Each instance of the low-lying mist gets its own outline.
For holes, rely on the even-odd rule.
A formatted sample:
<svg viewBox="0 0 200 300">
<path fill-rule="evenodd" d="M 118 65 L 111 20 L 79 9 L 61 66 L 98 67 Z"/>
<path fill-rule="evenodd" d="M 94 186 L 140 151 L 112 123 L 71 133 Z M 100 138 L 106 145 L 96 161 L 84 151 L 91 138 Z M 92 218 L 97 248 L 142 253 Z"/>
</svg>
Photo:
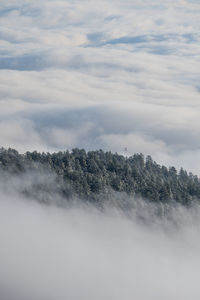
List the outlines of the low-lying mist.
<svg viewBox="0 0 200 300">
<path fill-rule="evenodd" d="M 190 208 L 178 206 L 169 207 L 160 205 L 151 204 L 139 199 L 129 199 L 123 194 L 113 194 L 113 201 L 103 205 L 103 209 L 93 205 L 79 201 L 74 202 L 69 205 L 56 206 L 56 193 L 54 193 L 55 200 L 53 204 L 47 205 L 34 201 L 19 193 L 21 186 L 31 180 L 31 176 L 25 180 L 12 180 L 12 189 L 3 181 L 0 187 L 0 300 L 7 300 L 112 300 L 161 300 L 178 300 L 199 299 L 200 289 L 199 281 L 200 267 L 200 208 L 196 205 Z M 126 210 L 121 208 L 120 203 L 129 203 L 133 202 Z M 60 195 L 57 202 L 60 203 Z"/>
</svg>

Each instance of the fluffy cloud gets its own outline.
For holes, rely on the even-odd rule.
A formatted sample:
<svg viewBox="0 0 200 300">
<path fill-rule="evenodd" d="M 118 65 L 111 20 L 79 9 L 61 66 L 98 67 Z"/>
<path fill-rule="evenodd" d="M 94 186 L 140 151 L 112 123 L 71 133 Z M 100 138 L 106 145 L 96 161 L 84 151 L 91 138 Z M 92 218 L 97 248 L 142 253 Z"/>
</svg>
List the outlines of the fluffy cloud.
<svg viewBox="0 0 200 300">
<path fill-rule="evenodd" d="M 155 208 L 141 200 L 137 203 L 132 200 L 133 209 L 129 210 L 128 216 L 113 205 L 112 209 L 106 206 L 104 213 L 92 207 L 75 205 L 67 209 L 56 207 L 52 205 L 44 206 L 29 199 L 22 199 L 14 189 L 14 196 L 9 186 L 9 194 L 5 195 L 0 186 L 0 234 L 1 238 L 0 273 L 0 280 L 1 300 L 45 299 L 58 300 L 68 299 L 77 300 L 83 299 L 94 300 L 106 299 L 115 300 L 127 299 L 156 300 L 181 299 L 185 300 L 189 298 L 195 300 L 199 299 L 199 270 L 200 266 L 199 255 L 200 242 L 199 238 L 200 223 L 199 208 L 189 209 L 178 207 L 171 212 L 168 219 L 159 219 L 155 212 Z M 124 202 L 129 201 L 121 195 Z M 23 178 L 23 187 L 27 180 Z"/>
<path fill-rule="evenodd" d="M 0 54 L 0 138 L 2 146 L 10 146 L 15 147 L 22 152 L 35 149 L 52 151 L 75 147 L 84 147 L 88 149 L 102 149 L 123 152 L 124 147 L 128 148 L 129 154 L 140 152 L 151 155 L 161 163 L 180 165 L 199 173 L 195 160 L 199 159 L 200 145 L 198 139 L 200 131 L 200 124 L 198 116 L 199 106 L 199 93 L 200 65 L 198 57 L 199 51 L 199 15 L 200 7 L 197 1 L 178 0 L 174 1 L 148 0 L 136 1 L 102 1 L 97 9 L 95 1 L 36 1 L 28 3 L 24 0 L 16 1 L 9 0 L 1 5 L 0 34 L 1 45 Z"/>
</svg>

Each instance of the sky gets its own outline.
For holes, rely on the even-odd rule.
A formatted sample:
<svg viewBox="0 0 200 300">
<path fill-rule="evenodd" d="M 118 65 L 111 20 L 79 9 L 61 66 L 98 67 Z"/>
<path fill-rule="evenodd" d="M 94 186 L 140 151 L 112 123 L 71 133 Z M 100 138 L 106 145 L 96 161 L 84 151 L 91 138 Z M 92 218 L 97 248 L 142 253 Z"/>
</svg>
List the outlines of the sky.
<svg viewBox="0 0 200 300">
<path fill-rule="evenodd" d="M 15 148 L 20 152 L 35 150 L 48 152 L 70 149 L 77 147 L 89 150 L 101 149 L 121 153 L 127 148 L 127 156 L 140 152 L 152 156 L 155 161 L 168 166 L 174 165 L 178 168 L 181 166 L 200 175 L 198 163 L 200 159 L 200 120 L 199 116 L 200 106 L 200 62 L 199 58 L 200 48 L 200 25 L 199 21 L 200 7 L 199 1 L 191 0 L 110 0 L 106 1 L 82 0 L 46 0 L 40 1 L 8 0 L 1 3 L 0 8 L 0 134 L 1 146 Z"/>
</svg>

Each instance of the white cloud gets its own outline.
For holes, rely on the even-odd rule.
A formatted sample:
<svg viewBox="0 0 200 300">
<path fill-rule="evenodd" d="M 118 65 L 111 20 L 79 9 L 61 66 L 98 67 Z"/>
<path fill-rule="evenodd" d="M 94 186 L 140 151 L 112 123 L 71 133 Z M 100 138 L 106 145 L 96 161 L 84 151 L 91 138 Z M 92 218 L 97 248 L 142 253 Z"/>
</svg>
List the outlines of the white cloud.
<svg viewBox="0 0 200 300">
<path fill-rule="evenodd" d="M 3 122 L 0 123 L 0 135 L 1 145 L 7 148 L 11 147 L 12 148 L 17 148 L 21 152 L 30 151 L 28 150 L 33 149 L 41 151 L 43 150 L 46 151 L 49 149 L 42 140 L 40 135 L 34 130 L 34 125 L 31 121 L 27 120 L 20 119 L 16 120 L 11 120 Z"/>
<path fill-rule="evenodd" d="M 198 118 L 199 106 L 200 76 L 199 49 L 199 3 L 194 1 L 164 1 L 159 0 L 125 1 L 103 1 L 97 6 L 95 1 L 36 1 L 27 3 L 23 0 L 17 2 L 8 0 L 1 5 L 0 34 L 1 43 L 0 56 L 0 102 L 2 106 L 0 123 L 2 129 L 5 124 L 18 120 L 20 129 L 25 119 L 30 125 L 34 143 L 30 143 L 28 138 L 19 138 L 23 133 L 19 130 L 17 140 L 4 132 L 0 132 L 2 146 L 12 145 L 22 151 L 36 146 L 40 149 L 70 148 L 74 146 L 94 148 L 109 144 L 113 151 L 118 151 L 117 140 L 124 141 L 132 151 L 149 153 L 167 163 L 165 157 L 170 157 L 169 162 L 173 161 L 178 166 L 185 163 L 185 152 L 190 162 L 190 154 L 198 153 L 200 145 L 198 141 L 200 126 Z M 66 113 L 66 118 L 70 120 L 70 111 L 77 115 L 76 122 L 65 122 L 57 126 L 60 117 L 58 111 Z M 48 121 L 48 126 L 43 124 L 42 119 L 51 112 L 51 120 Z M 132 145 L 132 137 L 137 137 L 137 147 Z M 83 128 L 87 128 L 87 124 L 92 124 L 92 129 L 84 131 L 82 137 Z M 192 170 L 198 171 L 192 164 Z"/>
<path fill-rule="evenodd" d="M 99 137 L 100 141 L 100 143 L 98 143 L 104 147 L 101 148 L 103 148 L 114 151 L 123 152 L 126 147 L 129 154 L 130 156 L 134 153 L 141 153 L 141 152 L 146 155 L 156 155 L 156 153 L 165 152 L 167 149 L 166 145 L 162 142 L 164 141 L 154 140 L 155 139 L 150 140 L 148 136 L 144 136 L 141 134 L 134 133 L 132 134 L 122 135 L 119 134 L 103 135 Z"/>
</svg>

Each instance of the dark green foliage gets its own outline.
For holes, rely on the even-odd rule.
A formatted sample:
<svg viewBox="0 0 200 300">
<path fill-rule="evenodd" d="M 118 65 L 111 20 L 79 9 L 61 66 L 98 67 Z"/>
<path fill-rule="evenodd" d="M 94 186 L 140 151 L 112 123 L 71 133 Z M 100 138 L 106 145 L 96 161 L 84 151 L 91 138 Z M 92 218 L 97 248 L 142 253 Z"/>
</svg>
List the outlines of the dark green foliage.
<svg viewBox="0 0 200 300">
<path fill-rule="evenodd" d="M 191 204 L 195 200 L 200 199 L 200 182 L 197 176 L 187 172 L 182 169 L 178 172 L 174 167 L 167 168 L 154 162 L 150 156 L 145 157 L 141 154 L 135 154 L 129 158 L 109 152 L 103 152 L 102 150 L 86 152 L 84 149 L 73 149 L 70 153 L 69 151 L 50 154 L 48 153 L 28 152 L 24 154 L 19 154 L 15 149 L 8 149 L 0 148 L 0 168 L 3 173 L 5 171 L 11 174 L 24 174 L 29 171 L 45 172 L 51 174 L 55 174 L 56 181 L 54 182 L 63 198 L 77 197 L 94 201 L 98 198 L 98 195 L 107 195 L 112 190 L 142 197 L 152 201 L 164 203 L 174 201 L 187 205 Z M 41 184 L 40 189 L 44 189 Z"/>
</svg>

